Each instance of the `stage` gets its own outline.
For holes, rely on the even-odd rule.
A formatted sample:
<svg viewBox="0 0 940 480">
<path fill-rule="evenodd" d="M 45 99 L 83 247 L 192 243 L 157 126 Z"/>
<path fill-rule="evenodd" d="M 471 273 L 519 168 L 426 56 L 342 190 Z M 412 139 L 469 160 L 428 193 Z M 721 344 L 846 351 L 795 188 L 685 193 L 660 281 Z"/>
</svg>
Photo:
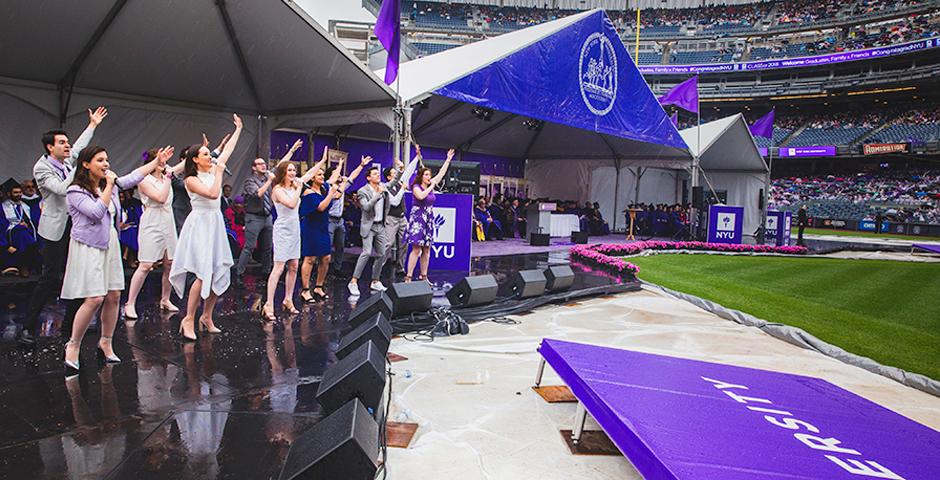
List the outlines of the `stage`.
<svg viewBox="0 0 940 480">
<path fill-rule="evenodd" d="M 244 291 L 231 290 L 219 300 L 217 323 L 225 332 L 219 336 L 203 335 L 197 343 L 183 343 L 176 334 L 181 316 L 162 314 L 155 308 L 159 276 L 152 274 L 141 295 L 138 322 L 119 322 L 114 341 L 115 352 L 124 363 L 99 368 L 95 360 L 96 331 L 87 334 L 82 350 L 81 377 L 66 382 L 61 371 L 63 342 L 58 339 L 63 307 L 48 307 L 44 316 L 43 338 L 36 348 L 22 348 L 11 341 L 15 330 L 9 318 L 25 309 L 25 292 L 8 296 L 16 306 L 3 320 L 4 339 L 0 347 L 0 478 L 199 478 L 276 478 L 292 440 L 322 418 L 315 396 L 321 374 L 336 360 L 335 353 L 348 314 L 355 305 L 349 299 L 345 278 L 331 280 L 328 302 L 305 305 L 298 316 L 280 317 L 277 323 L 264 328 L 252 308 L 261 300 L 264 280 L 248 274 Z M 501 281 L 515 271 L 567 262 L 567 251 L 473 259 L 474 273 L 491 273 Z M 448 304 L 443 293 L 464 276 L 458 272 L 430 272 L 435 288 L 435 304 Z M 576 267 L 575 289 L 619 283 L 618 279 Z M 368 292 L 365 281 L 359 287 Z"/>
</svg>

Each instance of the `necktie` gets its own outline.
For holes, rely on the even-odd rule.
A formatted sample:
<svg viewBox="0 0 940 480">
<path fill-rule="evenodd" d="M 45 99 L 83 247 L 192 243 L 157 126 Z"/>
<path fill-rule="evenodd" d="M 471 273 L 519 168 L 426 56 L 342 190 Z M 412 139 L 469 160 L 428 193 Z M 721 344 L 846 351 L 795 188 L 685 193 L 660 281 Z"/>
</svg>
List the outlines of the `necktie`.
<svg viewBox="0 0 940 480">
<path fill-rule="evenodd" d="M 17 216 L 18 220 L 22 221 L 23 219 L 23 212 L 22 208 L 20 204 L 16 204 L 15 207 L 15 212 Z"/>
</svg>

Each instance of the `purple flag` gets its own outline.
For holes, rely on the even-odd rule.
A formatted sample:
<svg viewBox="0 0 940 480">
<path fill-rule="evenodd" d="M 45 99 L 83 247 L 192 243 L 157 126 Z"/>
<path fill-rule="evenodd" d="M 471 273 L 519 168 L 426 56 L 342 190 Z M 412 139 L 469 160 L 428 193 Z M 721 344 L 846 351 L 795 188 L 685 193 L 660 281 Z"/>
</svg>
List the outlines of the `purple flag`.
<svg viewBox="0 0 940 480">
<path fill-rule="evenodd" d="M 398 76 L 400 49 L 400 0 L 383 0 L 374 30 L 377 37 L 388 53 L 388 56 L 384 80 L 386 84 L 392 84 Z"/>
<path fill-rule="evenodd" d="M 775 117 L 775 111 L 773 108 L 772 110 L 754 122 L 750 127 L 750 131 L 753 136 L 771 139 L 773 138 L 773 128 Z"/>
<path fill-rule="evenodd" d="M 697 85 L 698 87 L 698 77 L 695 76 L 677 85 L 658 99 L 661 105 L 674 105 L 687 111 L 694 113 L 699 113 Z"/>
</svg>

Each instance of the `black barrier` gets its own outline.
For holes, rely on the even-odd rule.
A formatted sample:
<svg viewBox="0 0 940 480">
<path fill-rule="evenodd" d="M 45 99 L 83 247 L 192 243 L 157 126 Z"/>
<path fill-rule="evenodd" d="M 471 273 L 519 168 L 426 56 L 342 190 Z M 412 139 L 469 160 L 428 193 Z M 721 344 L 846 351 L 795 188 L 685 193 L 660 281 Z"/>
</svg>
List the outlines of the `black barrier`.
<svg viewBox="0 0 940 480">
<path fill-rule="evenodd" d="M 874 232 L 874 220 L 868 220 L 836 219 L 820 218 L 810 218 L 808 223 L 811 228 L 849 231 Z M 928 237 L 940 237 L 940 225 L 916 223 L 909 223 L 887 222 L 883 222 L 887 227 L 881 232 L 891 234 L 906 235 Z"/>
</svg>

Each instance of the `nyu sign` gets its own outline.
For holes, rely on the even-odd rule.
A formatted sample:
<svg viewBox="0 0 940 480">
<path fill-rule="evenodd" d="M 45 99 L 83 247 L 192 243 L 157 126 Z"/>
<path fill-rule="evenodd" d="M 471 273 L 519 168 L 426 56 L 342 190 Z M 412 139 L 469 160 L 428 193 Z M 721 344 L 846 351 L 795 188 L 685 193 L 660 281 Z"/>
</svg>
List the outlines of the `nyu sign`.
<svg viewBox="0 0 940 480">
<path fill-rule="evenodd" d="M 437 193 L 433 209 L 434 243 L 431 250 L 430 270 L 444 270 L 469 271 L 470 267 L 472 196 L 461 194 L 443 194 Z M 405 198 L 409 219 L 411 215 L 411 208 L 413 204 L 413 197 L 407 193 Z"/>
<path fill-rule="evenodd" d="M 776 246 L 782 246 L 789 245 L 790 241 L 792 218 L 791 212 L 783 212 L 770 210 L 767 212 L 766 229 L 766 238 L 774 240 Z"/>
<path fill-rule="evenodd" d="M 709 208 L 709 217 L 707 241 L 711 243 L 717 243 L 738 244 L 742 243 L 743 231 L 744 212 L 743 207 L 718 205 L 711 205 Z"/>
</svg>

